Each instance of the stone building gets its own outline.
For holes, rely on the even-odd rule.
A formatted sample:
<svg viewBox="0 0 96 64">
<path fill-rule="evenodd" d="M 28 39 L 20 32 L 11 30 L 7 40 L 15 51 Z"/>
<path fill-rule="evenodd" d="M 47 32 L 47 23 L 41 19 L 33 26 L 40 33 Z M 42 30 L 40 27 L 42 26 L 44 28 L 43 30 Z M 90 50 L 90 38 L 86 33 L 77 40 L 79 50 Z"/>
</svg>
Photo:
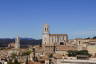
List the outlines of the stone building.
<svg viewBox="0 0 96 64">
<path fill-rule="evenodd" d="M 15 47 L 15 43 L 13 42 L 8 44 L 8 48 L 14 48 Z"/>
<path fill-rule="evenodd" d="M 43 30 L 42 43 L 42 44 L 45 48 L 44 47 L 45 50 L 43 51 L 48 52 L 52 52 L 50 53 L 54 52 L 55 48 L 55 46 L 60 45 L 66 45 L 66 44 L 68 41 L 68 35 L 66 34 L 50 34 L 49 27 L 49 25 L 48 24 L 44 24 Z"/>
<path fill-rule="evenodd" d="M 16 41 L 8 44 L 8 48 L 11 48 L 20 49 L 20 38 L 17 36 L 15 40 Z"/>
<path fill-rule="evenodd" d="M 91 55 L 96 57 L 96 39 L 91 39 L 93 38 L 88 39 L 76 38 L 77 39 L 69 40 L 70 44 L 75 45 L 73 46 L 77 47 L 77 50 L 88 50 L 88 51 Z"/>
<path fill-rule="evenodd" d="M 19 49 L 20 47 L 20 39 L 17 35 L 17 37 L 15 41 L 15 49 Z"/>
</svg>

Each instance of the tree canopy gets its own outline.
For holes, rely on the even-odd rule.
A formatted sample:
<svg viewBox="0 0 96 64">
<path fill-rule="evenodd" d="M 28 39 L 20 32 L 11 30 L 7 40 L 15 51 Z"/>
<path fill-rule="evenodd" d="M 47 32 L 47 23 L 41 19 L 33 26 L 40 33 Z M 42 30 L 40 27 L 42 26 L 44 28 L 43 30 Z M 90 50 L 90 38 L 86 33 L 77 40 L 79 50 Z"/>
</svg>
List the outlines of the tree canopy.
<svg viewBox="0 0 96 64">
<path fill-rule="evenodd" d="M 73 51 L 69 50 L 68 52 L 68 56 L 72 57 L 76 57 L 78 55 L 86 55 L 90 57 L 92 55 L 90 54 L 89 54 L 87 50 L 83 50 L 77 51 L 78 50 Z"/>
</svg>

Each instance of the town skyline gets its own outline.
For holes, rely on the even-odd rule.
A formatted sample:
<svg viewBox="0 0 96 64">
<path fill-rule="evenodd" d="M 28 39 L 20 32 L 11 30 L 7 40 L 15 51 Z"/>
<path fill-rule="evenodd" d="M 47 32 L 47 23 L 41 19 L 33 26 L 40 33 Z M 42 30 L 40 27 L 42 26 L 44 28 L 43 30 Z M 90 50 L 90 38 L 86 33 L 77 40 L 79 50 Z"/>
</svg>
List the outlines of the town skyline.
<svg viewBox="0 0 96 64">
<path fill-rule="evenodd" d="M 96 64 L 96 0 L 0 0 L 0 64 Z"/>
</svg>

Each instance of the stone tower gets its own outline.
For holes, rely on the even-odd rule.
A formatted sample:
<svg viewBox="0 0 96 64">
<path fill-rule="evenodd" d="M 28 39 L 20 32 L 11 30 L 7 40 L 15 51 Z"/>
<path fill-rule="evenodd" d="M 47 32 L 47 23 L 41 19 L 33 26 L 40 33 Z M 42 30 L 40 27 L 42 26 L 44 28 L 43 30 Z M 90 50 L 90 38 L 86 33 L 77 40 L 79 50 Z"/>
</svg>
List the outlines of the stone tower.
<svg viewBox="0 0 96 64">
<path fill-rule="evenodd" d="M 20 47 L 20 39 L 18 35 L 15 40 L 15 49 L 19 49 Z"/>
<path fill-rule="evenodd" d="M 48 24 L 44 24 L 43 30 L 43 34 L 49 34 L 49 25 Z"/>
<path fill-rule="evenodd" d="M 44 24 L 43 29 L 43 31 L 42 42 L 43 45 L 47 45 L 49 42 L 49 25 L 48 24 Z"/>
</svg>

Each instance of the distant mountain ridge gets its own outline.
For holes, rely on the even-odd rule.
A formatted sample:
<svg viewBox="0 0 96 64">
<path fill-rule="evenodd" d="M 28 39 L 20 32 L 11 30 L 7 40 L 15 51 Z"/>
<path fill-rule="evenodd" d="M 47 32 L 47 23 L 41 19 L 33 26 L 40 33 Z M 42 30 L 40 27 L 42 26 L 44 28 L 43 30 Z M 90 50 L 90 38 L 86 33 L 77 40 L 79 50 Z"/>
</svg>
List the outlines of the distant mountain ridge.
<svg viewBox="0 0 96 64">
<path fill-rule="evenodd" d="M 42 40 L 40 39 L 36 40 L 38 39 L 26 38 L 20 38 L 20 42 L 21 46 L 36 45 L 40 45 L 42 42 Z M 7 47 L 9 43 L 15 42 L 15 38 L 11 39 L 13 38 L 0 38 L 0 47 Z"/>
</svg>

